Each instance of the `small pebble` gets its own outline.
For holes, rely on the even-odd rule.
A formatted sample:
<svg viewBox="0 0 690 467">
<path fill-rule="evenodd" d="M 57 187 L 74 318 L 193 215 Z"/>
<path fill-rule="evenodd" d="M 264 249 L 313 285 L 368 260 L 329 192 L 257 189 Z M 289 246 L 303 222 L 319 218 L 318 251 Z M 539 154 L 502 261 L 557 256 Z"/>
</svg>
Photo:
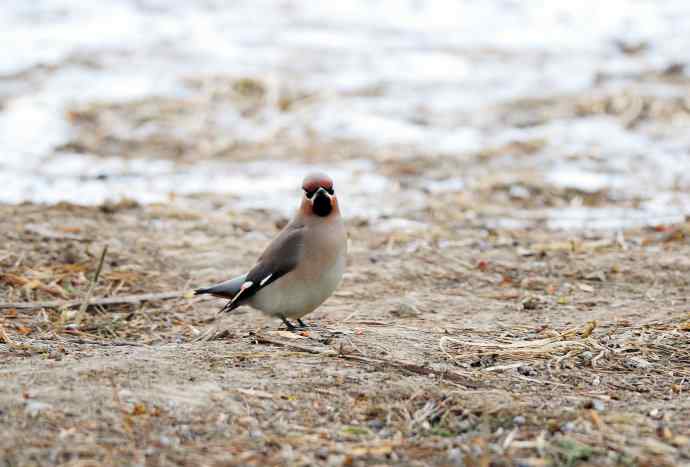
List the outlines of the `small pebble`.
<svg viewBox="0 0 690 467">
<path fill-rule="evenodd" d="M 524 416 L 515 416 L 513 419 L 514 424 L 520 426 L 524 425 L 526 422 L 526 420 Z"/>
<path fill-rule="evenodd" d="M 521 305 L 522 309 L 527 310 L 533 310 L 544 307 L 545 303 L 544 299 L 538 296 L 533 295 L 529 295 L 521 300 Z"/>
<path fill-rule="evenodd" d="M 604 402 L 599 399 L 592 399 L 588 401 L 587 401 L 584 406 L 585 408 L 594 410 L 600 412 L 605 410 L 605 406 Z"/>
<path fill-rule="evenodd" d="M 640 357 L 631 357 L 627 359 L 626 363 L 635 368 L 645 369 L 651 367 L 652 363 Z"/>
<path fill-rule="evenodd" d="M 410 298 L 406 297 L 405 298 L 392 300 L 388 302 L 387 307 L 392 315 L 401 318 L 410 318 L 419 316 L 421 314 L 416 301 Z"/>
<path fill-rule="evenodd" d="M 340 467 L 344 465 L 351 465 L 351 462 L 347 464 L 346 463 L 346 456 L 342 454 L 332 454 L 330 455 L 329 455 L 326 461 L 326 465 L 330 467 Z"/>
<path fill-rule="evenodd" d="M 324 460 L 328 458 L 329 454 L 329 449 L 325 447 L 320 447 L 316 452 L 315 454 L 318 459 Z"/>
<path fill-rule="evenodd" d="M 523 279 L 520 283 L 521 288 L 525 289 L 534 290 L 543 290 L 547 288 L 548 284 L 548 279 L 544 277 L 536 276 L 528 277 Z"/>
<path fill-rule="evenodd" d="M 463 463 L 464 457 L 462 451 L 458 448 L 452 448 L 448 450 L 448 459 L 452 464 L 459 465 L 464 465 L 464 461 Z"/>
<path fill-rule="evenodd" d="M 27 402 L 25 411 L 27 415 L 31 417 L 35 417 L 42 413 L 52 409 L 52 405 L 47 403 L 32 400 L 32 401 Z"/>
<path fill-rule="evenodd" d="M 560 429 L 563 433 L 567 433 L 572 432 L 575 430 L 575 424 L 572 422 L 567 422 L 563 424 L 562 425 Z"/>
<path fill-rule="evenodd" d="M 681 435 L 676 435 L 671 441 L 672 444 L 678 447 L 684 447 L 689 445 L 690 444 L 690 440 L 687 436 Z"/>
<path fill-rule="evenodd" d="M 163 434 L 159 436 L 159 444 L 163 447 L 168 447 L 172 445 L 173 444 L 171 438 Z"/>
<path fill-rule="evenodd" d="M 368 422 L 368 425 L 372 430 L 377 431 L 381 430 L 384 426 L 384 422 L 378 419 L 375 419 Z"/>
</svg>

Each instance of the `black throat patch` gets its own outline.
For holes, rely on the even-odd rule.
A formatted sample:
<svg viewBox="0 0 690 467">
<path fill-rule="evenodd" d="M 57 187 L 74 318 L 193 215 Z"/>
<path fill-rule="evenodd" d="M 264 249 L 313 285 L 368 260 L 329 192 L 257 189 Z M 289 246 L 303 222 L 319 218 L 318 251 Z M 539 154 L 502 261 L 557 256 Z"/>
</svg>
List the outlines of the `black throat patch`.
<svg viewBox="0 0 690 467">
<path fill-rule="evenodd" d="M 323 193 L 318 193 L 315 198 L 313 202 L 313 213 L 321 217 L 326 217 L 332 212 L 332 208 L 331 201 L 327 195 Z"/>
</svg>

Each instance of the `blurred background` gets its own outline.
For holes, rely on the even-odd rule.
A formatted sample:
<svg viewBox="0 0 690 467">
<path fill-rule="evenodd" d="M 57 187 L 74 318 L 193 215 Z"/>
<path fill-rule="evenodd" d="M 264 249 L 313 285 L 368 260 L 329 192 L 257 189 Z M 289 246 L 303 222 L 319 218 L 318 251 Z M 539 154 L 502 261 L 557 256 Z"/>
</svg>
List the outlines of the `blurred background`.
<svg viewBox="0 0 690 467">
<path fill-rule="evenodd" d="M 631 0 L 583 1 L 440 0 L 319 2 L 278 0 L 248 1 L 115 0 L 96 2 L 69 0 L 3 0 L 0 21 L 0 202 L 21 202 L 101 204 L 105 202 L 174 203 L 196 209 L 234 210 L 266 208 L 288 213 L 295 208 L 298 183 L 309 169 L 325 169 L 334 177 L 346 215 L 417 228 L 423 213 L 441 206 L 465 220 L 503 227 L 524 227 L 536 223 L 557 229 L 609 229 L 680 222 L 690 213 L 690 3 L 684 0 L 652 1 Z"/>
</svg>

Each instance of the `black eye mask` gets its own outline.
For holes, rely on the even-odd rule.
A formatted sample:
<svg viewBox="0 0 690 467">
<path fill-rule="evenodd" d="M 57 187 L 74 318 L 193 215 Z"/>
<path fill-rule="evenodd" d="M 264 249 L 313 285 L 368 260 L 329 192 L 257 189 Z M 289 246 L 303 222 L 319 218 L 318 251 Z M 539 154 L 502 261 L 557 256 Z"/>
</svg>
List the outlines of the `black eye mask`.
<svg viewBox="0 0 690 467">
<path fill-rule="evenodd" d="M 310 199 L 311 199 L 318 190 L 319 189 L 311 191 L 304 190 L 307 198 Z M 324 189 L 330 196 L 334 195 L 334 191 L 333 188 L 324 188 Z"/>
</svg>

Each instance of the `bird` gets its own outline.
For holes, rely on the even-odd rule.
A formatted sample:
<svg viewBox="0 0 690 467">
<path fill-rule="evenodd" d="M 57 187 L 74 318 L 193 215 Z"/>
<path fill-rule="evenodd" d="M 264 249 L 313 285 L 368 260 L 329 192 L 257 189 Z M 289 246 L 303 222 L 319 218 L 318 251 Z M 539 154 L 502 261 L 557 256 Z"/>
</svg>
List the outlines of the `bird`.
<svg viewBox="0 0 690 467">
<path fill-rule="evenodd" d="M 290 332 L 297 329 L 289 319 L 296 320 L 300 328 L 309 327 L 301 319 L 312 312 L 331 296 L 341 281 L 346 265 L 348 239 L 345 224 L 341 214 L 332 179 L 328 175 L 319 172 L 308 174 L 303 180 L 301 202 L 294 216 L 265 249 L 249 272 L 212 286 L 194 290 L 195 295 L 209 294 L 216 297 L 230 299 L 218 313 L 227 313 L 245 304 L 270 316 L 280 318 Z"/>
</svg>

